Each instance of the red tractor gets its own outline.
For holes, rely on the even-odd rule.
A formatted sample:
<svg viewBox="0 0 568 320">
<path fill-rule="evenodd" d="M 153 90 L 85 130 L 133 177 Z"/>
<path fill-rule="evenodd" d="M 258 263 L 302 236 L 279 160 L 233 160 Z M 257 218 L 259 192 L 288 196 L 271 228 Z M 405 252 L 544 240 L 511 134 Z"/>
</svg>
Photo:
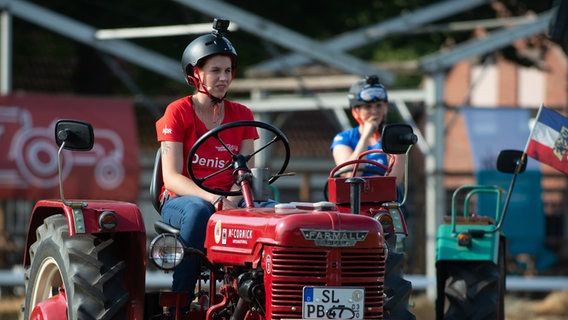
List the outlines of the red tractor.
<svg viewBox="0 0 568 320">
<path fill-rule="evenodd" d="M 418 141 L 410 125 L 399 124 L 388 126 L 382 136 L 383 150 L 371 150 L 361 153 L 357 160 L 348 161 L 340 164 L 331 170 L 324 193 L 324 197 L 335 204 L 338 211 L 345 213 L 353 213 L 369 216 L 380 222 L 383 228 L 388 251 L 384 287 L 384 294 L 385 298 L 384 309 L 385 318 L 406 320 L 416 318 L 409 310 L 409 300 L 412 289 L 411 283 L 403 277 L 403 267 L 405 260 L 405 255 L 403 247 L 404 241 L 408 234 L 403 208 L 407 198 L 408 172 L 408 155 L 412 146 Z M 405 154 L 405 175 L 403 189 L 399 190 L 396 185 L 396 177 L 389 175 L 393 167 L 397 154 Z M 367 155 L 372 153 L 386 153 L 389 157 L 389 162 L 386 166 L 376 161 L 365 159 Z M 341 177 L 346 173 L 351 173 L 347 178 Z M 398 192 L 402 193 L 402 200 L 398 201 L 401 196 Z M 360 176 L 365 173 L 370 175 Z"/>
<path fill-rule="evenodd" d="M 202 136 L 192 148 L 190 158 L 207 139 L 217 139 L 223 146 L 222 136 L 237 126 L 252 126 L 272 137 L 250 154 L 232 154 L 233 162 L 219 170 L 232 170 L 246 204 L 245 208 L 218 210 L 209 220 L 204 252 L 183 246 L 174 228 L 158 221 L 155 226 L 158 233 L 147 252 L 144 222 L 137 206 L 131 203 L 95 200 L 66 200 L 61 187 L 61 200 L 40 200 L 32 212 L 24 258 L 26 297 L 23 307 L 24 319 L 187 319 L 238 319 L 255 320 L 284 319 L 383 319 L 389 317 L 385 309 L 385 276 L 389 251 L 381 223 L 376 218 L 346 210 L 344 202 L 282 203 L 273 208 L 254 208 L 254 201 L 261 201 L 267 194 L 268 185 L 284 174 L 290 157 L 288 139 L 279 129 L 261 122 L 241 121 L 217 127 Z M 176 267 L 185 255 L 201 256 L 203 268 L 198 287 L 198 298 L 184 315 L 177 311 L 188 305 L 190 293 L 167 291 L 145 292 L 146 262 L 148 258 L 161 269 L 170 270 Z M 82 121 L 62 120 L 55 125 L 55 134 L 60 154 L 63 149 L 88 151 L 94 144 L 93 126 Z M 280 146 L 286 151 L 281 167 L 272 174 L 269 169 L 248 168 L 247 162 L 259 153 Z M 393 143 L 392 150 L 407 150 L 412 141 L 395 126 L 383 132 L 385 151 Z M 197 177 L 189 164 L 191 178 L 202 188 L 221 195 L 232 195 L 206 186 L 210 176 Z M 331 187 L 330 199 L 345 199 L 344 189 Z M 153 185 L 154 191 L 161 177 L 158 156 Z M 351 202 L 359 202 L 359 195 L 349 188 Z"/>
</svg>

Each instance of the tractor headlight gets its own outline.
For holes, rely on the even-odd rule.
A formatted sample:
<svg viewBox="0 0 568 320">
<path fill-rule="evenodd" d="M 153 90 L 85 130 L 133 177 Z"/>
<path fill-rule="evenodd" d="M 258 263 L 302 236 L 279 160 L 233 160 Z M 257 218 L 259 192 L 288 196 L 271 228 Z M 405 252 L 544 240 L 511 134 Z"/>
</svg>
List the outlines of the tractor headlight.
<svg viewBox="0 0 568 320">
<path fill-rule="evenodd" d="M 381 225 L 383 229 L 383 231 L 387 234 L 393 234 L 394 232 L 394 222 L 392 216 L 386 212 L 380 212 L 376 214 L 375 213 L 374 217 Z"/>
<path fill-rule="evenodd" d="M 461 232 L 463 233 L 459 233 L 457 237 L 458 243 L 459 246 L 463 246 L 468 247 L 468 248 L 472 246 L 472 236 L 471 234 L 466 232 Z"/>
<path fill-rule="evenodd" d="M 179 238 L 172 234 L 164 233 L 156 237 L 150 244 L 150 258 L 158 268 L 165 270 L 169 270 L 173 269 L 179 265 L 184 257 L 184 245 L 179 239 Z"/>
<path fill-rule="evenodd" d="M 107 231 L 111 231 L 115 229 L 118 223 L 118 218 L 115 212 L 109 211 L 104 211 L 99 217 L 98 221 L 100 229 L 103 230 Z"/>
</svg>

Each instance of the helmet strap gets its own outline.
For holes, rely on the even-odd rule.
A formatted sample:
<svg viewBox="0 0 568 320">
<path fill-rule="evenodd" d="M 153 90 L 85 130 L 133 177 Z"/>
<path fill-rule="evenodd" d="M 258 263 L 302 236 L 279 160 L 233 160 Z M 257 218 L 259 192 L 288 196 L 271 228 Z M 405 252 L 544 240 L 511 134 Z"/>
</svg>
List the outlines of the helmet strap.
<svg viewBox="0 0 568 320">
<path fill-rule="evenodd" d="M 220 98 L 214 96 L 209 93 L 209 92 L 203 84 L 203 82 L 199 75 L 199 69 L 196 67 L 193 68 L 198 72 L 194 72 L 196 76 L 187 75 L 188 78 L 192 83 L 198 92 L 205 94 L 210 98 L 213 104 L 217 105 L 221 103 L 226 97 L 227 93 L 222 97 Z"/>
<path fill-rule="evenodd" d="M 354 108 L 352 108 L 351 111 L 353 117 L 359 125 L 363 125 L 363 121 L 361 119 L 359 115 L 359 112 Z"/>
<path fill-rule="evenodd" d="M 198 92 L 205 94 L 210 98 L 212 103 L 213 109 L 213 123 L 219 124 L 221 116 L 221 109 L 220 105 L 226 97 L 227 93 L 221 98 L 216 97 L 210 94 L 204 85 L 199 75 L 199 71 L 196 66 L 195 69 L 198 72 L 194 72 L 195 76 L 187 75 L 188 82 L 191 81 L 191 82 Z"/>
</svg>

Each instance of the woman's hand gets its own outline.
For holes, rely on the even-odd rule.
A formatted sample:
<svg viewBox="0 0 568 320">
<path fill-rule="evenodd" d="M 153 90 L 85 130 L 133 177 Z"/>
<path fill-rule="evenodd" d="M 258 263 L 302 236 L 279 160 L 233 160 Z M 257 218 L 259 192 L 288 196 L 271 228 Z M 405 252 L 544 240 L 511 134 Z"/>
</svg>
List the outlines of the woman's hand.
<svg viewBox="0 0 568 320">
<path fill-rule="evenodd" d="M 224 204 L 226 204 L 229 206 L 226 208 L 238 208 L 239 206 L 240 201 L 242 200 L 242 196 L 230 196 L 225 199 L 224 200 Z"/>
<path fill-rule="evenodd" d="M 363 138 L 367 138 L 371 137 L 376 133 L 378 132 L 379 124 L 379 117 L 375 116 L 374 117 L 370 117 L 365 120 L 362 125 L 362 136 Z"/>
<path fill-rule="evenodd" d="M 237 208 L 241 198 L 240 196 L 232 196 L 228 197 L 222 196 L 218 196 L 220 197 L 215 198 L 215 200 L 211 202 L 216 209 L 226 209 Z"/>
</svg>

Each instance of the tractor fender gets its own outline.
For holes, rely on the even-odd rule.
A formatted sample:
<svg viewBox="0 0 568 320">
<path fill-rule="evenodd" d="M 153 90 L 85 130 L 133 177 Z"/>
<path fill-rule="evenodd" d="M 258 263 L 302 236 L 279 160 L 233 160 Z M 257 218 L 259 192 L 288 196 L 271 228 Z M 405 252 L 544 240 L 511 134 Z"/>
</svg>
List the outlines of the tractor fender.
<svg viewBox="0 0 568 320">
<path fill-rule="evenodd" d="M 118 233 L 130 233 L 145 234 L 145 228 L 142 214 L 138 207 L 134 204 L 126 202 L 103 200 L 96 200 L 70 201 L 64 202 L 60 200 L 40 200 L 36 204 L 31 214 L 28 229 L 25 249 L 24 262 L 24 266 L 29 265 L 30 261 L 28 250 L 31 245 L 36 241 L 36 235 L 35 231 L 43 222 L 47 217 L 59 214 L 65 216 L 68 224 L 69 236 L 73 236 L 77 234 Z M 118 219 L 118 223 L 114 229 L 110 230 L 104 230 L 99 225 L 99 217 L 106 212 L 114 212 Z"/>
</svg>

